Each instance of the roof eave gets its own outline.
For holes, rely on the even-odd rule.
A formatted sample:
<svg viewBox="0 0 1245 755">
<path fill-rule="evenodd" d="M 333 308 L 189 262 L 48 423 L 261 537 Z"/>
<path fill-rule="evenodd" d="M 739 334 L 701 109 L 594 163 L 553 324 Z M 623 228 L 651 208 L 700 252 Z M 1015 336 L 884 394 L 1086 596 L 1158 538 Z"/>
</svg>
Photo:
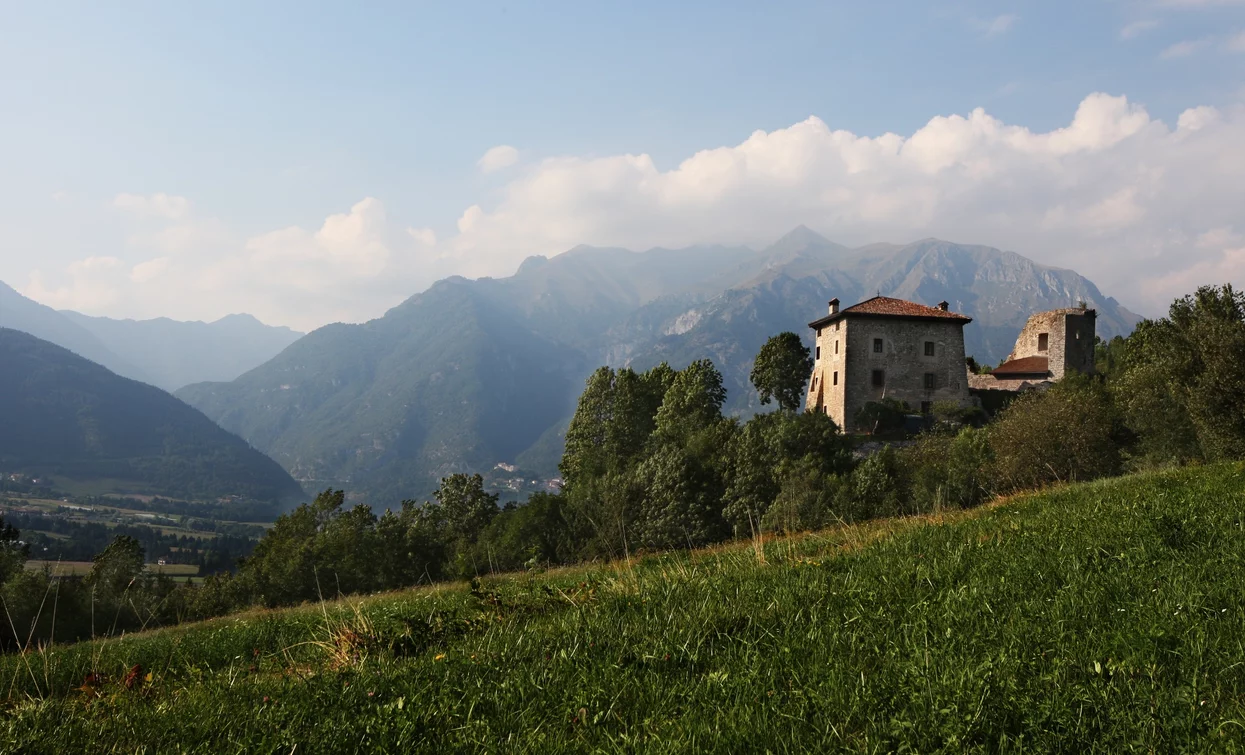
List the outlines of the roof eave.
<svg viewBox="0 0 1245 755">
<path fill-rule="evenodd" d="M 836 321 L 850 316 L 860 318 L 879 318 L 906 319 L 957 323 L 961 325 L 965 325 L 972 322 L 972 317 L 957 314 L 951 316 L 875 313 L 865 312 L 841 312 L 833 315 L 829 315 L 809 323 L 808 327 L 815 329 L 823 327 Z"/>
</svg>

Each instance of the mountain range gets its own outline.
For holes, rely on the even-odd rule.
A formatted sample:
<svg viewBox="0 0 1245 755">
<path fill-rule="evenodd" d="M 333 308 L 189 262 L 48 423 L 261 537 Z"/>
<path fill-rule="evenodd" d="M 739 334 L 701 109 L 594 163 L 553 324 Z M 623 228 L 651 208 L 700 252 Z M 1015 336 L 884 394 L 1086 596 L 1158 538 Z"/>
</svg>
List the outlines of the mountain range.
<svg viewBox="0 0 1245 755">
<path fill-rule="evenodd" d="M 17 330 L 0 327 L 0 415 L 4 420 L 4 432 L 0 432 L 0 471 L 55 478 L 58 489 L 85 484 L 90 491 L 156 495 L 196 500 L 211 500 L 229 496 L 279 507 L 302 498 L 301 486 L 277 464 L 188 405 L 157 388 L 119 375 L 62 347 Z"/>
<path fill-rule="evenodd" d="M 875 244 L 851 250 L 801 226 L 762 251 L 736 246 L 702 246 L 644 251 L 580 246 L 551 258 L 531 257 L 510 278 L 444 279 L 375 320 L 356 325 L 335 324 L 313 331 L 264 364 L 231 381 L 189 385 L 176 394 L 275 459 L 310 488 L 338 486 L 381 506 L 430 493 L 438 478 L 454 471 L 489 471 L 500 463 L 517 464 L 527 476 L 554 476 L 565 430 L 586 376 L 600 364 L 646 368 L 664 360 L 678 368 L 695 359 L 710 357 L 723 373 L 728 391 L 727 410 L 745 416 L 761 409 L 748 381 L 752 359 L 767 337 L 791 329 L 812 343 L 806 323 L 822 314 L 832 296 L 850 304 L 878 293 L 930 304 L 944 300 L 975 319 L 965 330 L 967 352 L 986 364 L 1003 359 L 1030 313 L 1084 302 L 1098 310 L 1098 334 L 1104 338 L 1128 333 L 1140 318 L 1073 271 L 1045 267 L 1012 252 L 929 239 L 905 245 Z"/>
<path fill-rule="evenodd" d="M 189 384 L 206 381 L 228 381 L 265 362 L 303 335 L 288 328 L 267 326 L 248 314 L 231 315 L 211 323 L 177 321 L 166 318 L 146 320 L 122 320 L 89 316 L 70 311 L 59 311 L 30 300 L 0 281 L 0 326 L 22 331 L 61 346 L 120 375 L 172 391 Z"/>
</svg>

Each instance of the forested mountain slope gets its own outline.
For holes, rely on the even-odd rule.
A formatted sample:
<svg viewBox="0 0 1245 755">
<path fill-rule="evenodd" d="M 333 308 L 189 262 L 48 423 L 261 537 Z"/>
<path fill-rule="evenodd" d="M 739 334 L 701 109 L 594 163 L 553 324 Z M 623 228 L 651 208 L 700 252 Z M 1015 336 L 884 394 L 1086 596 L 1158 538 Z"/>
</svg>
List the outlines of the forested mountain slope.
<svg viewBox="0 0 1245 755">
<path fill-rule="evenodd" d="M 63 348 L 20 331 L 0 327 L 0 471 L 47 476 L 92 484 L 97 492 L 151 493 L 168 497 L 209 500 L 231 495 L 278 505 L 302 498 L 302 488 L 276 463 L 218 426 L 197 410 L 161 390 L 118 375 Z"/>
</svg>

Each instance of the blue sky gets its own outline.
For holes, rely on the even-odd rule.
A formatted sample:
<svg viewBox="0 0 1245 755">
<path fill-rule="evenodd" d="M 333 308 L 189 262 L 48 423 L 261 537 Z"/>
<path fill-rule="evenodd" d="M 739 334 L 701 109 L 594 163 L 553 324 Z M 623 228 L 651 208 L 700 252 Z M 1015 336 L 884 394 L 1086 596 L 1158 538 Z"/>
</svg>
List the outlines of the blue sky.
<svg viewBox="0 0 1245 755">
<path fill-rule="evenodd" d="M 363 319 L 449 272 L 507 274 L 524 253 L 557 253 L 574 233 L 529 234 L 512 254 L 455 242 L 467 207 L 490 215 L 549 159 L 649 155 L 657 172 L 670 171 L 701 150 L 741 145 L 756 130 L 776 133 L 815 115 L 828 128 L 866 137 L 915 134 L 935 118 L 981 109 L 998 122 L 1043 134 L 1069 125 L 1085 97 L 1097 92 L 1124 98 L 1173 130 L 1182 112 L 1201 105 L 1229 115 L 1245 98 L 1245 4 L 1227 1 L 1118 2 L 794 3 L 440 3 L 436 4 L 186 3 L 4 3 L 0 10 L 0 279 L 50 304 L 113 315 L 211 317 L 242 308 L 307 328 L 326 318 Z M 186 245 L 161 248 L 152 218 L 195 226 L 202 259 L 253 246 L 251 239 L 287 228 L 314 234 L 332 215 L 350 212 L 367 197 L 384 207 L 376 237 L 388 262 L 361 267 L 387 279 L 404 228 L 431 233 L 433 251 L 384 296 L 365 286 L 330 312 L 309 312 L 317 284 L 309 280 L 298 296 L 253 286 L 244 298 L 202 293 L 164 301 L 127 292 L 88 271 L 123 270 L 156 258 L 173 270 L 190 254 Z M 176 197 L 192 210 L 146 212 L 143 227 L 119 210 L 119 195 Z M 1220 231 L 1230 252 L 1245 220 L 1227 215 L 1190 225 L 1189 238 Z M 630 238 L 581 223 L 584 243 L 664 241 L 660 234 Z M 1019 244 L 995 233 L 931 223 L 930 231 L 955 230 L 968 242 Z M 476 163 L 487 149 L 510 144 L 514 162 L 487 173 Z M 721 240 L 709 216 L 702 231 L 681 228 L 667 243 Z M 807 224 L 835 238 L 840 216 L 811 214 Z M 778 227 L 760 221 L 735 232 L 757 243 Z M 841 234 L 861 243 L 888 226 L 848 227 Z M 1069 264 L 1055 253 L 1017 247 L 1040 261 Z M 299 252 L 288 246 L 265 257 L 296 264 Z M 198 281 L 207 277 L 202 260 L 182 272 Z M 71 265 L 92 258 L 118 260 L 116 265 Z M 1219 144 L 1235 145 L 1235 130 Z M 1142 285 L 1123 276 L 1118 286 Z"/>
</svg>

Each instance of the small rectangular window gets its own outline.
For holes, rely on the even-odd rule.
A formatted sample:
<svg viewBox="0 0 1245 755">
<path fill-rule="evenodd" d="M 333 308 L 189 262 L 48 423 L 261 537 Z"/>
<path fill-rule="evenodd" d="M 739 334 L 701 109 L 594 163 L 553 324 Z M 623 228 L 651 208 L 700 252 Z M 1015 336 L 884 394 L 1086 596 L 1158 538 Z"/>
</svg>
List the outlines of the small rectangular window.
<svg viewBox="0 0 1245 755">
<path fill-rule="evenodd" d="M 930 401 L 921 401 L 921 412 L 924 416 L 930 414 L 932 409 L 932 405 Z"/>
<path fill-rule="evenodd" d="M 873 341 L 873 353 L 883 353 L 884 348 L 883 343 L 883 339 L 875 338 Z"/>
<path fill-rule="evenodd" d="M 837 386 L 838 384 L 838 372 L 834 371 L 832 375 L 832 385 Z"/>
<path fill-rule="evenodd" d="M 924 350 L 925 356 L 931 357 L 935 355 L 935 342 L 926 341 L 924 345 Z"/>
<path fill-rule="evenodd" d="M 872 385 L 875 387 L 883 387 L 885 383 L 885 375 L 883 370 L 872 370 Z"/>
<path fill-rule="evenodd" d="M 836 338 L 835 345 L 835 354 L 837 355 L 839 352 L 839 342 Z"/>
<path fill-rule="evenodd" d="M 1040 333 L 1038 336 L 1038 351 L 1048 351 L 1048 333 Z"/>
<path fill-rule="evenodd" d="M 835 326 L 835 330 L 836 332 L 840 330 L 839 329 L 840 323 L 836 321 L 834 325 Z"/>
<path fill-rule="evenodd" d="M 936 377 L 935 373 L 928 373 L 924 373 L 924 388 L 927 390 L 933 390 L 936 386 Z"/>
<path fill-rule="evenodd" d="M 820 346 L 817 346 L 815 350 L 815 359 L 820 359 Z"/>
</svg>

